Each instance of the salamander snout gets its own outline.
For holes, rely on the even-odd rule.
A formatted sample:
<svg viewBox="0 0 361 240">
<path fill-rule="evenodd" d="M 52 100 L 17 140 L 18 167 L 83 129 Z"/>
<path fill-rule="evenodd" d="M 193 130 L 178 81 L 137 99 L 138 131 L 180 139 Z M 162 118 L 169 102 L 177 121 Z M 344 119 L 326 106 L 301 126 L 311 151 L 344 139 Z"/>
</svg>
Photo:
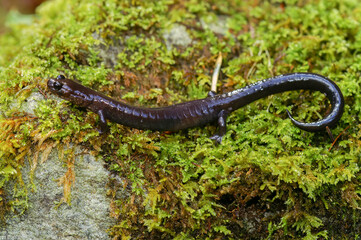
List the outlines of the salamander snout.
<svg viewBox="0 0 361 240">
<path fill-rule="evenodd" d="M 92 90 L 86 87 L 75 81 L 66 78 L 62 75 L 60 75 L 56 78 L 50 78 L 47 83 L 48 89 L 54 94 L 75 104 L 81 107 L 85 107 L 92 103 L 93 99 Z"/>
<path fill-rule="evenodd" d="M 50 78 L 47 83 L 47 85 L 50 91 L 55 92 L 60 91 L 63 85 L 63 83 L 59 82 L 57 77 L 57 79 L 54 79 Z"/>
</svg>

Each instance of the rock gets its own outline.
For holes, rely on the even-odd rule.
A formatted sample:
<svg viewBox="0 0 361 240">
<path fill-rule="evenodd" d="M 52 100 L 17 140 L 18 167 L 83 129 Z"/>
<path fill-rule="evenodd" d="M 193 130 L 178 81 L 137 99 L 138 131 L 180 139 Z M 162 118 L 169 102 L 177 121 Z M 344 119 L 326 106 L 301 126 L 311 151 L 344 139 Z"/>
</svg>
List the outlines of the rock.
<svg viewBox="0 0 361 240">
<path fill-rule="evenodd" d="M 166 31 L 163 35 L 163 37 L 165 40 L 166 45 L 169 50 L 175 45 L 183 46 L 185 47 L 191 44 L 192 40 L 187 32 L 186 28 L 184 26 L 175 24 L 170 30 Z"/>
<path fill-rule="evenodd" d="M 110 200 L 106 195 L 106 186 L 109 174 L 102 165 L 102 161 L 97 161 L 94 157 L 88 154 L 77 156 L 74 163 L 75 179 L 71 189 L 71 205 L 64 203 L 59 206 L 57 204 L 63 196 L 63 185 L 59 186 L 56 180 L 63 176 L 67 170 L 63 163 L 58 157 L 58 153 L 53 150 L 53 152 L 45 163 L 38 165 L 35 172 L 34 183 L 37 191 L 29 193 L 29 201 L 31 205 L 24 215 L 20 216 L 15 216 L 7 220 L 6 229 L 0 230 L 0 239 L 9 239 L 14 240 L 19 239 L 110 239 L 106 230 L 116 223 L 110 216 L 109 212 Z M 23 171 L 23 179 L 29 179 L 29 165 Z"/>
<path fill-rule="evenodd" d="M 29 97 L 22 103 L 21 110 L 31 115 L 35 115 L 34 111 L 37 106 L 38 106 L 38 102 L 45 99 L 43 95 L 39 92 L 32 92 Z"/>
</svg>

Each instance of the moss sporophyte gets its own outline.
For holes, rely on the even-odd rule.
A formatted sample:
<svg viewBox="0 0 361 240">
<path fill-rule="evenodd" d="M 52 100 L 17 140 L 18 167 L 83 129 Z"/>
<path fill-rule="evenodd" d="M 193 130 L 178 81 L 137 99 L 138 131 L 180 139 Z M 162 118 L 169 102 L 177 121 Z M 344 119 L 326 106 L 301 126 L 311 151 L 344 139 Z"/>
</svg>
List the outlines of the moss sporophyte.
<svg viewBox="0 0 361 240">
<path fill-rule="evenodd" d="M 5 223 L 11 214 L 19 215 L 32 209 L 33 194 L 41 192 L 44 186 L 36 182 L 45 163 L 60 161 L 63 167 L 55 171 L 64 175 L 56 180 L 62 187 L 61 193 L 52 203 L 61 211 L 62 202 L 75 208 L 78 201 L 73 201 L 77 183 L 83 184 L 83 175 L 76 175 L 78 155 L 91 154 L 97 157 L 109 172 L 107 195 L 111 200 L 110 213 L 115 222 L 108 232 L 115 239 L 139 238 L 166 239 L 321 239 L 357 239 L 360 234 L 360 189 L 361 123 L 360 51 L 361 45 L 361 6 L 358 0 L 278 1 L 217 1 L 187 0 L 134 1 L 54 0 L 45 3 L 38 8 L 36 15 L 26 25 L 19 14 L 10 14 L 6 22 L 7 32 L 0 37 L 0 213 Z M 100 135 L 96 128 L 103 120 L 96 114 L 62 100 L 47 90 L 47 79 L 61 74 L 118 101 L 149 108 L 161 107 L 204 98 L 211 89 L 211 78 L 217 57 L 221 51 L 223 60 L 217 87 L 220 94 L 245 87 L 264 79 L 288 73 L 305 72 L 317 73 L 330 79 L 338 85 L 344 97 L 345 105 L 343 116 L 331 131 L 338 139 L 330 152 L 331 143 L 327 132 L 309 132 L 298 129 L 287 117 L 287 108 L 300 121 L 307 123 L 316 122 L 333 112 L 332 99 L 317 91 L 309 90 L 283 92 L 260 99 L 228 115 L 226 133 L 221 144 L 214 144 L 209 138 L 216 130 L 216 126 L 197 127 L 172 133 L 136 129 L 109 122 L 107 134 Z M 78 152 L 73 149 L 80 146 L 82 150 Z M 63 228 L 62 234 L 70 228 Z"/>
</svg>

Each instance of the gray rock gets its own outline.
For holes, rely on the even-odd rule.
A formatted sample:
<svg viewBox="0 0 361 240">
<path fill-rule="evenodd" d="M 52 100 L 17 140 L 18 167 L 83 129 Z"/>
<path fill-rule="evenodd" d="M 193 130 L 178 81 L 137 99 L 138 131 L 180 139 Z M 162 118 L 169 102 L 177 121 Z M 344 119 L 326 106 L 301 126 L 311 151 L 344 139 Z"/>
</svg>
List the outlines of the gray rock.
<svg viewBox="0 0 361 240">
<path fill-rule="evenodd" d="M 164 32 L 163 37 L 165 40 L 166 45 L 169 50 L 175 45 L 183 46 L 187 46 L 191 44 L 192 40 L 187 32 L 186 27 L 181 25 L 174 25 L 171 29 Z"/>
<path fill-rule="evenodd" d="M 22 240 L 41 239 L 111 239 L 106 231 L 116 222 L 110 216 L 109 212 L 110 200 L 106 195 L 106 185 L 108 182 L 109 174 L 104 168 L 101 161 L 96 161 L 94 157 L 87 154 L 76 157 L 74 166 L 75 176 L 75 181 L 72 186 L 71 193 L 71 205 L 63 203 L 58 208 L 56 203 L 60 201 L 63 195 L 63 185 L 59 186 L 56 180 L 63 176 L 67 170 L 62 161 L 57 158 L 58 154 L 53 151 L 48 160 L 44 163 L 38 165 L 35 171 L 34 182 L 37 188 L 35 192 L 29 193 L 30 208 L 21 216 L 15 216 L 9 219 L 5 229 L 1 229 L 0 234 L 0 239 Z M 24 180 L 29 176 L 29 165 L 23 171 Z"/>
<path fill-rule="evenodd" d="M 216 21 L 213 20 L 213 21 L 208 22 L 203 19 L 200 19 L 200 22 L 203 28 L 205 29 L 209 29 L 214 32 L 218 34 L 224 35 L 226 34 L 228 30 L 227 23 L 228 18 L 225 16 L 220 15 L 219 17 L 218 15 Z"/>
<path fill-rule="evenodd" d="M 39 92 L 32 92 L 29 97 L 22 103 L 21 110 L 31 115 L 34 115 L 34 111 L 37 106 L 38 106 L 38 102 L 45 99 L 43 95 Z"/>
</svg>

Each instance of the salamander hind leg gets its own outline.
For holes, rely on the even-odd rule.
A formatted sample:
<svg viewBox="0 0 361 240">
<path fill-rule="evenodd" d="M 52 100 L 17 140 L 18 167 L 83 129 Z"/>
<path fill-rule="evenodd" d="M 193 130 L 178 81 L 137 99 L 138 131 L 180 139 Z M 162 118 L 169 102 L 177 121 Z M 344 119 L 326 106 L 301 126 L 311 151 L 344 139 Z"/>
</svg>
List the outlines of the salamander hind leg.
<svg viewBox="0 0 361 240">
<path fill-rule="evenodd" d="M 224 110 L 223 110 L 219 113 L 218 118 L 218 133 L 209 138 L 213 140 L 214 140 L 219 143 L 221 143 L 222 139 L 226 132 L 227 128 L 226 129 L 226 124 L 227 112 Z"/>
</svg>

